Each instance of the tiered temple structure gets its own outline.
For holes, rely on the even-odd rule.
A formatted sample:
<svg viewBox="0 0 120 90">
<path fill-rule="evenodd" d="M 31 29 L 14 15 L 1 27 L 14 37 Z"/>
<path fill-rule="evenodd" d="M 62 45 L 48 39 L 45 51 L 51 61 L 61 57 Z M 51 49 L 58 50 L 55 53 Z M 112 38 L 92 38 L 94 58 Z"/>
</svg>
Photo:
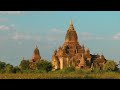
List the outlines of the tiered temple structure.
<svg viewBox="0 0 120 90">
<path fill-rule="evenodd" d="M 55 50 L 53 55 L 52 58 L 52 62 L 53 70 L 56 70 L 65 68 L 73 66 L 73 67 L 81 69 L 79 68 L 90 68 L 92 64 L 95 68 L 96 67 L 102 68 L 103 63 L 107 62 L 106 61 L 106 58 L 105 60 L 104 55 L 94 55 L 90 54 L 90 50 L 89 49 L 85 49 L 84 45 L 82 46 L 80 45 L 78 41 L 78 37 L 71 20 L 70 23 L 70 25 L 68 29 L 65 37 L 65 41 L 63 45 L 58 48 L 58 50 Z"/>
<path fill-rule="evenodd" d="M 32 69 L 36 69 L 36 65 L 39 61 L 40 63 L 41 58 L 39 50 L 37 46 L 35 47 L 37 48 L 35 48 L 32 56 L 30 60 L 30 68 Z"/>
</svg>

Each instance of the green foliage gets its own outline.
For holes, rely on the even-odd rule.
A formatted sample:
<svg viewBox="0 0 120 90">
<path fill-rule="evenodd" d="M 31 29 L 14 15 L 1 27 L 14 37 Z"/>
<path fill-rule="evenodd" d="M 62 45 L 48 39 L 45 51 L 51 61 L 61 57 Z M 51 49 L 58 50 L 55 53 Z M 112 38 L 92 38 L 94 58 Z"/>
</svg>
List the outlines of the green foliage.
<svg viewBox="0 0 120 90">
<path fill-rule="evenodd" d="M 52 66 L 51 62 L 49 62 L 46 60 L 42 60 L 38 63 L 37 64 L 37 70 L 45 70 L 47 72 L 52 70 Z"/>
<path fill-rule="evenodd" d="M 0 71 L 2 68 L 3 70 L 6 64 L 5 62 L 1 62 L 0 60 Z"/>
<path fill-rule="evenodd" d="M 19 67 L 21 70 L 25 70 L 29 69 L 29 60 L 22 60 L 19 66 Z"/>
<path fill-rule="evenodd" d="M 116 64 L 117 66 L 116 62 L 112 61 L 113 60 L 108 60 L 103 66 L 103 70 L 108 71 L 113 71 L 117 70 L 117 67 Z"/>
<path fill-rule="evenodd" d="M 5 68 L 4 68 L 6 73 L 12 73 L 13 71 L 13 66 L 9 64 L 6 64 Z"/>
<path fill-rule="evenodd" d="M 103 71 L 98 68 L 93 68 L 92 67 L 91 72 L 95 73 L 99 73 Z"/>
</svg>

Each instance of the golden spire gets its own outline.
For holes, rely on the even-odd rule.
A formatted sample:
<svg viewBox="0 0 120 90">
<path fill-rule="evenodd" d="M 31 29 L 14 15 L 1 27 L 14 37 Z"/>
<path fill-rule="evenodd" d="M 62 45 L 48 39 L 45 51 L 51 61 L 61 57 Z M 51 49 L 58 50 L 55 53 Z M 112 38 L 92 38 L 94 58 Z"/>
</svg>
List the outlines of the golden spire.
<svg viewBox="0 0 120 90">
<path fill-rule="evenodd" d="M 73 25 L 72 22 L 72 18 L 70 21 L 70 26 Z"/>
<path fill-rule="evenodd" d="M 72 22 L 72 18 L 70 21 L 70 25 L 68 30 L 73 31 L 74 29 L 73 23 Z"/>
</svg>

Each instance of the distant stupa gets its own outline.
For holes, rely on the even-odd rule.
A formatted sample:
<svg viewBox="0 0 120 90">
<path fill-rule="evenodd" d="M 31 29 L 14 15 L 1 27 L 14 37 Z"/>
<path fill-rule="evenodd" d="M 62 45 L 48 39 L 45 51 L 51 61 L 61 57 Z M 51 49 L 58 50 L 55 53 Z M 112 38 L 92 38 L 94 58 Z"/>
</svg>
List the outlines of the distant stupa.
<svg viewBox="0 0 120 90">
<path fill-rule="evenodd" d="M 39 50 L 36 44 L 36 48 L 35 48 L 32 56 L 30 60 L 30 67 L 31 69 L 35 69 L 36 65 L 35 67 L 36 63 L 40 62 L 41 58 Z"/>
</svg>

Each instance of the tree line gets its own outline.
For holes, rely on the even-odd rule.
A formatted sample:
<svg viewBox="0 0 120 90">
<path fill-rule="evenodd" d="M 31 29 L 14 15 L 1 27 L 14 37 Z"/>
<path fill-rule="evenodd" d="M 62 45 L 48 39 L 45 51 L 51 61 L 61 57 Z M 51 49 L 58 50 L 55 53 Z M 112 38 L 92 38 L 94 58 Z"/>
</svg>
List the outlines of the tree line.
<svg viewBox="0 0 120 90">
<path fill-rule="evenodd" d="M 52 63 L 46 60 L 43 59 L 39 62 L 41 63 L 37 63 L 36 68 L 37 69 L 32 70 L 31 68 L 30 70 L 30 65 L 28 64 L 30 64 L 29 60 L 22 60 L 18 66 L 14 66 L 8 63 L 8 64 L 4 62 L 0 61 L 0 73 L 46 73 L 52 71 Z M 105 71 L 115 71 L 119 70 L 117 64 L 117 63 L 112 60 L 107 60 L 107 61 L 103 66 L 102 70 Z M 74 67 L 69 67 L 62 70 L 63 71 L 67 72 L 71 72 L 75 71 L 75 68 Z M 90 70 L 92 72 L 96 72 L 96 70 L 101 71 L 97 68 L 91 67 Z M 58 70 L 58 71 L 62 72 L 59 70 Z"/>
<path fill-rule="evenodd" d="M 43 59 L 39 62 L 41 63 L 37 63 L 36 68 L 35 70 L 30 69 L 29 62 L 30 64 L 29 60 L 22 60 L 19 65 L 20 66 L 14 66 L 10 64 L 8 64 L 4 62 L 0 61 L 0 73 L 31 73 L 31 72 L 35 73 L 42 72 L 48 72 L 52 70 L 52 66 L 51 62 L 50 62 L 46 60 L 43 60 Z"/>
</svg>

